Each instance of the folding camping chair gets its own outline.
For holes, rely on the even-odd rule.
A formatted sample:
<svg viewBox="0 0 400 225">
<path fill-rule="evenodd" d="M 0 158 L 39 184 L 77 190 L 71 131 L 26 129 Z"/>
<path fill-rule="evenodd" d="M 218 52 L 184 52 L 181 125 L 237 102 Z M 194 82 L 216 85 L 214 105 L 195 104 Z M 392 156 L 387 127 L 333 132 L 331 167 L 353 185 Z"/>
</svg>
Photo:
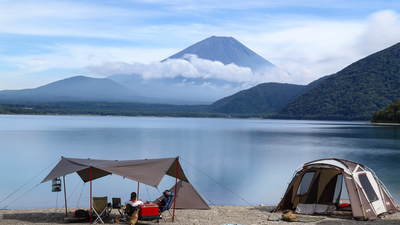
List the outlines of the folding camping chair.
<svg viewBox="0 0 400 225">
<path fill-rule="evenodd" d="M 138 219 L 139 214 L 138 216 L 138 214 L 140 209 L 138 206 L 135 207 L 130 204 L 126 204 L 125 212 L 126 216 L 128 222 L 130 223 L 131 217 L 135 217 L 136 219 L 136 223 Z"/>
<path fill-rule="evenodd" d="M 105 197 L 93 197 L 93 203 L 92 207 L 94 214 L 95 212 L 96 217 L 95 221 L 93 223 L 95 224 L 100 222 L 104 224 L 103 218 L 107 216 L 109 212 L 108 211 L 108 200 L 107 196 Z"/>
<path fill-rule="evenodd" d="M 171 194 L 168 198 L 168 200 L 165 206 L 161 209 L 159 211 L 160 216 L 162 216 L 162 218 L 166 221 L 165 217 L 163 216 L 163 212 L 168 211 L 172 218 L 172 214 L 169 210 L 173 204 L 174 203 L 173 200 L 175 196 L 173 192 L 171 192 Z"/>
<path fill-rule="evenodd" d="M 122 211 L 121 213 L 122 206 L 121 202 L 121 198 L 112 198 L 112 209 L 118 209 L 118 213 L 119 212 L 122 217 L 123 215 Z"/>
</svg>

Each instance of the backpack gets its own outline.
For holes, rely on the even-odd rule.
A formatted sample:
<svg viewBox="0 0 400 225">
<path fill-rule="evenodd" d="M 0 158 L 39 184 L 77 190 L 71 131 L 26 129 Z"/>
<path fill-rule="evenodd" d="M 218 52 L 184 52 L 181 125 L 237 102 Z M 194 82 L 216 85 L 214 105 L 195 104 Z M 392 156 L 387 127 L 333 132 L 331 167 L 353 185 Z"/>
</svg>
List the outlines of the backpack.
<svg viewBox="0 0 400 225">
<path fill-rule="evenodd" d="M 71 217 L 67 218 L 64 219 L 66 219 L 70 222 L 73 223 L 82 222 L 90 219 L 90 215 L 89 211 L 80 209 L 78 210 L 76 210 Z"/>
<path fill-rule="evenodd" d="M 80 210 L 76 210 L 73 214 L 72 217 L 75 218 L 88 218 L 90 217 L 90 213 L 86 210 L 78 209 Z"/>
</svg>

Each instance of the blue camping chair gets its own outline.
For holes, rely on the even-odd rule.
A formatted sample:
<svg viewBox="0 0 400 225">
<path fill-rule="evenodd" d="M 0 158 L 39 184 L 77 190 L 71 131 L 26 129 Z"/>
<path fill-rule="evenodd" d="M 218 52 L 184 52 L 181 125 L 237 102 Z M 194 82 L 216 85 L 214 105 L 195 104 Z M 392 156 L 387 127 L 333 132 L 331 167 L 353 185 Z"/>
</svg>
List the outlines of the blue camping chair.
<svg viewBox="0 0 400 225">
<path fill-rule="evenodd" d="M 173 192 L 171 192 L 171 194 L 168 198 L 166 205 L 161 209 L 159 211 L 161 217 L 162 215 L 162 217 L 165 221 L 164 215 L 163 217 L 162 214 L 163 212 L 168 211 L 172 218 L 172 215 L 170 211 L 169 210 L 173 204 L 173 200 L 175 196 Z"/>
</svg>

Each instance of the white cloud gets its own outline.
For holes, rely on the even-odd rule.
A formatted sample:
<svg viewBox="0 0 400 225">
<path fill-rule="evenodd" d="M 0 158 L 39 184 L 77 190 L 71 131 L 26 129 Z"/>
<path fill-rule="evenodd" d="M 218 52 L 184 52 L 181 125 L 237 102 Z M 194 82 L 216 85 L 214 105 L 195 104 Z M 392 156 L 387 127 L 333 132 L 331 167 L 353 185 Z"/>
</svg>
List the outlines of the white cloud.
<svg viewBox="0 0 400 225">
<path fill-rule="evenodd" d="M 283 81 L 290 81 L 290 77 L 282 68 L 275 68 L 262 74 L 253 74 L 250 68 L 242 67 L 233 64 L 225 65 L 221 62 L 208 60 L 199 58 L 196 55 L 186 54 L 183 59 L 170 59 L 160 62 L 154 62 L 149 64 L 116 62 L 105 62 L 97 66 L 88 66 L 86 68 L 95 73 L 100 75 L 107 76 L 115 74 L 134 74 L 141 75 L 146 80 L 165 78 L 173 78 L 178 77 L 189 78 L 214 79 L 231 82 L 252 84 L 252 85 L 264 82 Z M 204 82 L 203 86 L 210 85 L 210 82 Z"/>
<path fill-rule="evenodd" d="M 119 35 L 118 29 L 122 30 L 127 25 L 128 21 L 131 23 L 139 18 L 146 16 L 146 12 L 120 7 L 105 6 L 105 5 L 68 1 L 0 1 L 0 33 L 44 36 L 82 37 L 89 38 L 101 38 L 124 39 L 128 37 Z"/>
<path fill-rule="evenodd" d="M 366 18 L 354 20 L 329 20 L 318 18 L 310 18 L 304 17 L 281 19 L 274 18 L 276 29 L 266 32 L 262 32 L 260 28 L 254 27 L 254 33 L 241 33 L 233 36 L 239 40 L 248 47 L 273 63 L 282 67 L 291 74 L 291 82 L 299 84 L 306 84 L 323 76 L 332 74 L 341 70 L 352 63 L 378 51 L 382 50 L 395 44 L 400 41 L 400 23 L 399 14 L 392 10 L 384 10 L 372 14 Z M 269 27 L 267 23 L 265 24 L 258 24 L 258 26 Z"/>
<path fill-rule="evenodd" d="M 64 69 L 69 68 L 82 68 L 88 65 L 95 65 L 103 62 L 116 61 L 134 61 L 149 62 L 154 61 L 155 58 L 160 57 L 167 58 L 172 52 L 176 52 L 176 49 L 152 49 L 130 48 L 125 48 L 79 45 L 66 45 L 62 44 L 58 45 L 46 47 L 46 51 L 51 53 L 46 53 L 18 56 L 9 56 L 0 54 L 0 61 L 6 62 L 7 65 L 11 65 L 22 70 L 26 73 L 30 73 L 34 72 L 43 71 L 54 68 Z"/>
<path fill-rule="evenodd" d="M 356 51 L 355 46 L 357 42 L 356 37 L 360 36 L 364 27 L 364 23 L 357 21 L 336 22 L 334 21 L 318 21 L 306 19 L 295 21 L 288 20 L 278 26 L 286 28 L 266 33 L 264 32 L 254 35 L 242 35 L 243 43 L 271 62 L 282 67 L 292 75 L 290 81 L 300 84 L 306 84 L 322 76 L 333 74 L 361 57 L 360 53 Z"/>
<path fill-rule="evenodd" d="M 364 29 L 363 33 L 357 38 L 361 41 L 357 44 L 358 50 L 362 54 L 368 55 L 381 50 L 390 46 L 400 41 L 400 16 L 395 11 L 391 10 L 387 10 L 374 13 L 368 18 L 368 23 Z"/>
<path fill-rule="evenodd" d="M 274 0 L 252 0 L 248 1 L 238 0 L 221 0 L 217 1 L 213 0 L 199 0 L 195 1 L 189 0 L 140 0 L 143 2 L 161 5 L 167 5 L 171 8 L 176 10 L 183 9 L 201 10 L 208 9 L 238 9 L 242 10 L 244 9 L 265 8 L 267 9 L 285 7 L 303 7 L 322 8 L 326 8 L 333 9 L 331 8 L 344 9 L 355 8 L 357 9 L 362 8 L 375 9 L 371 5 L 376 6 L 381 4 L 381 2 L 372 2 L 369 4 L 360 4 L 365 2 L 363 1 L 358 1 L 338 0 L 309 0 L 305 1 L 293 0 L 282 0 L 278 1 Z"/>
</svg>

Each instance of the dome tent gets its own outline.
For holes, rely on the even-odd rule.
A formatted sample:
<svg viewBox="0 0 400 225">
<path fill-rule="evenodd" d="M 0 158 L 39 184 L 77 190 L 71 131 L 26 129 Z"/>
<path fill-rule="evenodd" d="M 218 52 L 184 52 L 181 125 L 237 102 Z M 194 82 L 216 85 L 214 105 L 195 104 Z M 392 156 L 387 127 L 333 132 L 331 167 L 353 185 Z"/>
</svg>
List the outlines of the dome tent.
<svg viewBox="0 0 400 225">
<path fill-rule="evenodd" d="M 355 219 L 362 220 L 374 220 L 385 214 L 397 212 L 396 205 L 389 192 L 371 169 L 361 164 L 347 160 L 341 159 L 321 159 L 306 163 L 296 170 L 292 179 L 288 186 L 283 197 L 275 210 L 276 211 L 282 211 L 288 209 L 295 210 L 300 214 L 330 214 L 335 210 L 345 205 L 351 210 Z M 341 198 L 347 191 L 349 204 L 342 204 L 346 199 Z"/>
</svg>

